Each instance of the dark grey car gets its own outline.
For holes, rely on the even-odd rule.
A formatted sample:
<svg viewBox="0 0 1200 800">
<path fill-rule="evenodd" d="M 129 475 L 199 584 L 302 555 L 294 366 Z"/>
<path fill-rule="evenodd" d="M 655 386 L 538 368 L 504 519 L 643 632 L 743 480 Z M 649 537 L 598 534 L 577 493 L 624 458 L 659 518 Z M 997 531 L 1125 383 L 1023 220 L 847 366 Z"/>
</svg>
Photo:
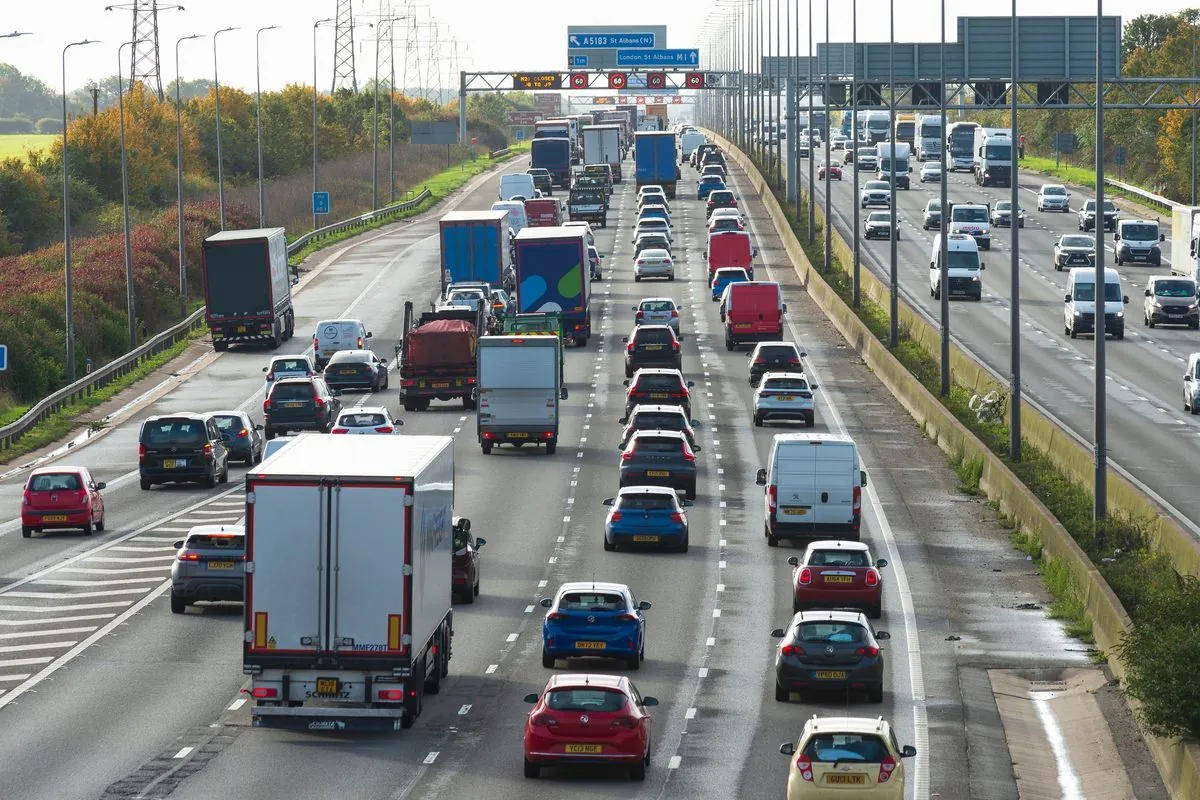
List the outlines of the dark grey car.
<svg viewBox="0 0 1200 800">
<path fill-rule="evenodd" d="M 695 452 L 681 431 L 637 431 L 622 450 L 619 481 L 620 487 L 646 485 L 665 486 L 684 491 L 687 499 L 695 499 L 697 491 L 697 469 Z"/>
<path fill-rule="evenodd" d="M 679 338 L 671 326 L 663 324 L 638 325 L 629 337 L 623 337 L 622 341 L 626 344 L 624 363 L 625 376 L 630 379 L 636 370 L 646 367 L 658 367 L 674 369 L 681 369 L 681 344 Z"/>
<path fill-rule="evenodd" d="M 807 357 L 807 353 L 801 351 L 793 342 L 759 342 L 748 355 L 749 360 L 748 378 L 750 386 L 757 386 L 761 380 L 762 375 L 768 372 L 803 372 L 802 358 Z"/>
<path fill-rule="evenodd" d="M 187 606 L 199 601 L 244 601 L 245 530 L 243 525 L 198 525 L 190 529 L 186 539 L 173 543 L 178 552 L 172 566 L 171 611 L 177 614 L 184 613 Z"/>
<path fill-rule="evenodd" d="M 265 442 L 261 433 L 263 425 L 253 423 L 246 413 L 235 411 L 220 411 L 211 413 L 217 428 L 229 451 L 229 458 L 238 460 L 248 464 L 258 464 L 262 459 Z"/>
<path fill-rule="evenodd" d="M 331 356 L 321 376 L 330 388 L 339 390 L 352 389 L 360 389 L 376 392 L 388 388 L 388 368 L 386 363 L 370 350 L 358 349 L 340 351 Z"/>
<path fill-rule="evenodd" d="M 856 611 L 801 611 L 794 616 L 788 628 L 772 630 L 772 636 L 780 639 L 775 658 L 776 684 L 776 701 L 789 702 L 791 692 L 835 690 L 843 694 L 853 691 L 864 691 L 871 703 L 881 703 L 883 699 L 884 659 L 878 642 L 891 638 L 887 631 L 874 631 L 865 615 Z"/>
<path fill-rule="evenodd" d="M 229 452 L 211 414 L 182 413 L 147 418 L 143 423 L 139 435 L 139 473 L 141 489 L 148 490 L 155 484 L 191 482 L 199 482 L 211 487 L 228 481 L 228 466 Z"/>
<path fill-rule="evenodd" d="M 338 390 L 331 389 L 321 377 L 306 378 L 289 378 L 276 381 L 268 398 L 264 401 L 265 437 L 269 440 L 278 434 L 290 431 L 315 431 L 327 433 L 340 412 L 342 408 Z"/>
<path fill-rule="evenodd" d="M 619 446 L 623 449 L 638 430 L 659 430 L 678 431 L 683 433 L 695 452 L 701 449 L 696 443 L 695 427 L 699 424 L 696 420 L 691 420 L 686 416 L 682 407 L 675 405 L 636 405 L 630 415 L 619 419 L 618 423 L 624 426 Z"/>
</svg>

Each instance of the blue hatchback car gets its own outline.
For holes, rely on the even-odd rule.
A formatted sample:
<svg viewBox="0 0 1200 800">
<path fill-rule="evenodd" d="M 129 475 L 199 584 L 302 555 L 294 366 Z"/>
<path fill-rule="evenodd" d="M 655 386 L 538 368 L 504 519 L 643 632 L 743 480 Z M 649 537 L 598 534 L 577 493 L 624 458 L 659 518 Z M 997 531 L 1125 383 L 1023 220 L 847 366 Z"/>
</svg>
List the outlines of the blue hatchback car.
<svg viewBox="0 0 1200 800">
<path fill-rule="evenodd" d="M 699 181 L 697 191 L 697 200 L 707 200 L 709 194 L 713 191 L 726 188 L 725 181 L 718 176 L 705 176 Z"/>
<path fill-rule="evenodd" d="M 719 302 L 726 286 L 731 283 L 744 282 L 751 280 L 749 276 L 744 268 L 736 267 L 722 267 L 717 269 L 713 277 L 711 288 L 711 297 L 713 302 Z"/>
<path fill-rule="evenodd" d="M 655 486 L 632 486 L 621 489 L 617 497 L 605 499 L 604 505 L 611 507 L 605 522 L 604 549 L 609 552 L 628 545 L 636 546 L 645 545 L 673 549 L 679 552 L 687 552 L 689 543 L 688 524 L 685 508 L 694 505 L 688 499 L 680 502 L 675 491 L 667 487 Z"/>
<path fill-rule="evenodd" d="M 643 612 L 651 608 L 650 602 L 637 602 L 627 584 L 588 581 L 563 583 L 553 598 L 544 598 L 540 604 L 548 610 L 544 618 L 542 661 L 544 668 L 553 668 L 558 659 L 579 658 L 611 658 L 625 661 L 630 669 L 637 670 L 644 659 L 645 641 L 645 620 Z"/>
</svg>

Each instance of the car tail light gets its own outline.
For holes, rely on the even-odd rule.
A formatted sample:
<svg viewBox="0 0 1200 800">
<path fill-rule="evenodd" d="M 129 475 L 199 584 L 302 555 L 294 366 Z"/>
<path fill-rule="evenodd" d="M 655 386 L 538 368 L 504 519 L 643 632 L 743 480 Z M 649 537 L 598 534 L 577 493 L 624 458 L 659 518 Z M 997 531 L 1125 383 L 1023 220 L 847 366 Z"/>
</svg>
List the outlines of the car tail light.
<svg viewBox="0 0 1200 800">
<path fill-rule="evenodd" d="M 243 428 L 237 433 L 237 438 L 249 438 L 249 429 Z"/>
<path fill-rule="evenodd" d="M 251 693 L 254 698 L 259 699 L 264 699 L 277 698 L 279 695 L 279 690 L 273 687 L 254 687 Z"/>
<path fill-rule="evenodd" d="M 797 583 L 801 585 L 809 585 L 812 581 L 812 571 L 809 567 L 802 567 L 799 571 L 797 578 Z"/>
<path fill-rule="evenodd" d="M 629 613 L 625 613 L 619 615 L 614 618 L 616 621 L 625 622 L 633 622 L 637 620 L 636 614 Z"/>
<path fill-rule="evenodd" d="M 634 342 L 630 341 L 627 345 L 627 351 L 631 353 L 634 352 L 636 346 Z"/>
<path fill-rule="evenodd" d="M 621 458 L 623 462 L 631 460 L 633 456 L 635 451 L 632 449 L 623 452 Z"/>
<path fill-rule="evenodd" d="M 29 490 L 25 490 L 23 493 L 23 505 L 31 505 L 31 496 Z"/>
<path fill-rule="evenodd" d="M 557 721 L 552 715 L 544 713 L 540 713 L 531 716 L 530 719 L 531 724 L 538 726 L 552 727 L 557 725 Z"/>
<path fill-rule="evenodd" d="M 881 760 L 879 772 L 877 778 L 877 784 L 885 783 L 889 780 L 897 765 L 896 761 L 891 755 L 887 755 Z"/>
<path fill-rule="evenodd" d="M 809 782 L 813 781 L 812 763 L 808 756 L 801 754 L 796 759 L 796 766 L 804 780 Z"/>
<path fill-rule="evenodd" d="M 559 612 L 551 612 L 546 615 L 546 619 L 551 620 L 559 620 L 564 619 L 566 615 Z"/>
<path fill-rule="evenodd" d="M 638 320 L 643 320 L 645 315 L 644 316 L 644 312 L 639 310 L 636 314 L 635 319 Z"/>
<path fill-rule="evenodd" d="M 758 357 L 753 360 L 754 365 L 755 364 L 765 364 L 766 362 L 765 358 L 761 357 Z"/>
<path fill-rule="evenodd" d="M 683 456 L 684 460 L 690 463 L 695 463 L 695 455 L 690 449 L 685 446 L 683 452 Z"/>
<path fill-rule="evenodd" d="M 639 721 L 631 717 L 618 717 L 612 721 L 611 727 L 617 728 L 636 729 L 639 727 Z"/>
<path fill-rule="evenodd" d="M 675 351 L 679 351 L 681 346 L 679 341 L 675 340 L 674 342 L 673 340 L 673 348 Z"/>
<path fill-rule="evenodd" d="M 768 508 L 769 513 L 774 514 L 777 508 L 777 485 L 770 485 L 767 490 Z"/>
<path fill-rule="evenodd" d="M 211 443 L 205 443 L 203 450 L 203 454 L 205 458 L 211 459 L 213 456 L 213 447 Z"/>
<path fill-rule="evenodd" d="M 801 365 L 801 359 L 797 358 L 792 358 L 790 359 L 789 360 L 789 364 L 792 365 Z"/>
<path fill-rule="evenodd" d="M 609 513 L 609 522 L 617 522 L 621 521 L 622 517 L 622 512 L 615 510 Z"/>
<path fill-rule="evenodd" d="M 330 434 L 349 434 L 349 428 L 340 427 L 336 427 L 330 430 Z"/>
<path fill-rule="evenodd" d="M 375 432 L 380 433 L 388 434 L 393 433 L 394 429 L 392 426 L 381 426 L 374 428 Z"/>
<path fill-rule="evenodd" d="M 678 318 L 679 314 L 678 310 L 673 309 L 671 313 L 671 317 L 674 318 Z"/>
<path fill-rule="evenodd" d="M 322 409 L 325 405 L 325 400 L 318 395 L 314 391 L 313 400 L 314 404 L 317 409 Z"/>
<path fill-rule="evenodd" d="M 879 648 L 875 646 L 864 646 L 856 649 L 856 655 L 870 657 L 876 657 L 879 653 Z"/>
<path fill-rule="evenodd" d="M 269 382 L 275 380 L 275 374 L 273 371 L 267 373 L 266 380 Z"/>
<path fill-rule="evenodd" d="M 856 485 L 853 490 L 852 512 L 857 515 L 861 513 L 861 487 Z"/>
<path fill-rule="evenodd" d="M 675 523 L 680 524 L 684 522 L 684 516 L 682 512 L 673 512 L 671 516 L 671 521 Z"/>
<path fill-rule="evenodd" d="M 198 554 L 193 552 L 183 551 L 177 555 L 177 560 L 182 561 L 191 561 L 193 562 L 201 560 Z"/>
<path fill-rule="evenodd" d="M 144 445 L 139 444 L 138 449 L 138 456 L 139 462 L 144 460 L 146 453 Z"/>
<path fill-rule="evenodd" d="M 387 689 L 379 691 L 379 700 L 390 701 L 402 701 L 404 698 L 404 691 L 395 689 Z"/>
<path fill-rule="evenodd" d="M 265 414 L 268 411 L 270 406 L 270 401 L 269 397 L 263 400 L 263 410 Z"/>
<path fill-rule="evenodd" d="M 875 568 L 869 568 L 866 573 L 865 582 L 868 587 L 874 587 L 878 585 L 880 581 L 880 576 Z"/>
<path fill-rule="evenodd" d="M 802 656 L 806 654 L 804 648 L 794 644 L 786 644 L 781 647 L 780 652 L 784 655 Z"/>
<path fill-rule="evenodd" d="M 362 349 L 364 345 L 364 340 L 361 336 L 357 338 L 357 347 L 358 349 Z"/>
</svg>

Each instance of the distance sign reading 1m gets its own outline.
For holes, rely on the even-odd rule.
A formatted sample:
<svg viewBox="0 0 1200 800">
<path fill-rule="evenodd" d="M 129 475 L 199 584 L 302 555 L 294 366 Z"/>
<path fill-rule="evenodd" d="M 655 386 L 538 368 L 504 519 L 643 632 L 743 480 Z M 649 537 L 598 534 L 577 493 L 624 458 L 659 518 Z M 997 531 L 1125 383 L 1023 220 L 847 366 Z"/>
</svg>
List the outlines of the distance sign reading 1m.
<svg viewBox="0 0 1200 800">
<path fill-rule="evenodd" d="M 562 88 L 562 74 L 554 72 L 546 73 L 513 73 L 514 83 L 514 88 L 518 90 L 557 90 Z"/>
</svg>

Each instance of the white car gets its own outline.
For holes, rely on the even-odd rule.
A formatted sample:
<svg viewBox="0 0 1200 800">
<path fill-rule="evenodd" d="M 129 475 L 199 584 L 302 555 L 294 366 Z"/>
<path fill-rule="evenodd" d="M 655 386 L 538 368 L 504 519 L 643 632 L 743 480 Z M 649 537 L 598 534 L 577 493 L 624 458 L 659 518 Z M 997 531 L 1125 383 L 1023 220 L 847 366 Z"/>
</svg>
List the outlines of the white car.
<svg viewBox="0 0 1200 800">
<path fill-rule="evenodd" d="M 659 185 L 645 185 L 639 190 L 638 197 L 640 203 L 641 198 L 648 194 L 656 194 L 661 196 L 665 199 L 669 199 L 663 187 Z"/>
<path fill-rule="evenodd" d="M 1043 184 L 1037 196 L 1037 210 L 1040 212 L 1053 210 L 1066 213 L 1070 211 L 1069 202 L 1070 194 L 1064 185 L 1057 184 Z"/>
<path fill-rule="evenodd" d="M 723 217 L 731 217 L 743 222 L 745 221 L 742 216 L 741 211 L 737 208 L 732 208 L 726 207 L 714 209 L 709 218 L 710 221 Z"/>
<path fill-rule="evenodd" d="M 394 419 L 386 408 L 381 406 L 370 407 L 365 406 L 342 410 L 330 430 L 330 434 L 374 435 L 399 433 L 399 429 L 404 423 L 400 420 Z"/>
<path fill-rule="evenodd" d="M 877 180 L 866 181 L 860 192 L 860 204 L 863 209 L 873 205 L 879 205 L 890 208 L 891 200 L 891 188 L 887 181 Z"/>
<path fill-rule="evenodd" d="M 643 298 L 637 306 L 632 307 L 635 312 L 635 326 L 650 324 L 659 324 L 668 325 L 673 328 L 676 334 L 680 334 L 680 318 L 679 307 L 673 299 L 665 297 Z"/>
<path fill-rule="evenodd" d="M 264 390 L 264 396 L 269 394 L 274 382 L 280 378 L 297 377 L 311 377 L 317 374 L 309 357 L 305 355 L 273 356 L 268 365 L 261 370 L 266 374 Z"/>
<path fill-rule="evenodd" d="M 762 377 L 758 386 L 754 391 L 753 406 L 753 419 L 755 426 L 761 427 L 766 420 L 793 420 L 802 422 L 808 427 L 815 426 L 815 403 L 812 391 L 818 388 L 816 384 L 810 383 L 805 374 L 798 372 L 767 372 Z"/>
<path fill-rule="evenodd" d="M 1183 408 L 1193 414 L 1200 412 L 1200 352 L 1189 354 L 1185 372 L 1183 376 Z"/>
<path fill-rule="evenodd" d="M 589 222 L 580 220 L 574 221 L 567 221 L 562 224 L 562 227 L 582 227 L 586 229 L 587 233 L 585 238 L 589 246 L 595 246 L 595 241 L 594 234 Z"/>
<path fill-rule="evenodd" d="M 640 253 L 635 262 L 634 276 L 635 282 L 650 277 L 664 277 L 673 282 L 675 276 L 673 260 L 670 253 L 664 249 L 647 249 Z"/>
<path fill-rule="evenodd" d="M 647 218 L 639 221 L 636 225 L 634 230 L 632 242 L 636 243 L 637 237 L 642 234 L 649 233 L 657 233 L 665 235 L 668 239 L 673 242 L 670 225 L 666 220 L 659 218 Z"/>
<path fill-rule="evenodd" d="M 925 162 L 922 166 L 920 172 L 920 182 L 940 182 L 942 175 L 942 165 L 938 162 Z"/>
</svg>

